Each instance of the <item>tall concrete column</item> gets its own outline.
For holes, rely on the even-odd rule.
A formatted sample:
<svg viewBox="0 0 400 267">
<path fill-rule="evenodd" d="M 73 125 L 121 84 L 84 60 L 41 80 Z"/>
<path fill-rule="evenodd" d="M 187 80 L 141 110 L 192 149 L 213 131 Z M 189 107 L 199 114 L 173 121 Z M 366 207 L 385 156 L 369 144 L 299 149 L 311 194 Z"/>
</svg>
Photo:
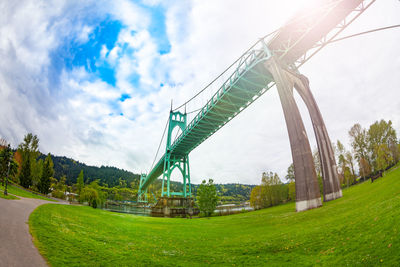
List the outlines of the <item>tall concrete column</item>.
<svg viewBox="0 0 400 267">
<path fill-rule="evenodd" d="M 294 84 L 294 86 L 305 103 L 308 109 L 312 122 L 313 127 L 317 142 L 322 171 L 323 183 L 324 201 L 330 201 L 342 197 L 342 193 L 338 176 L 336 162 L 330 139 L 320 111 L 316 102 L 311 92 L 309 85 L 309 80 L 303 75 L 298 75 L 291 73 L 286 73 L 291 79 Z"/>
<path fill-rule="evenodd" d="M 296 193 L 296 210 L 301 211 L 318 207 L 322 205 L 321 200 L 318 182 L 314 165 L 311 149 L 302 119 L 294 98 L 293 95 L 293 90 L 294 84 L 288 75 L 278 64 L 274 58 L 272 58 L 266 62 L 266 66 L 272 75 L 276 84 L 281 102 L 287 126 L 290 141 L 295 175 Z"/>
</svg>

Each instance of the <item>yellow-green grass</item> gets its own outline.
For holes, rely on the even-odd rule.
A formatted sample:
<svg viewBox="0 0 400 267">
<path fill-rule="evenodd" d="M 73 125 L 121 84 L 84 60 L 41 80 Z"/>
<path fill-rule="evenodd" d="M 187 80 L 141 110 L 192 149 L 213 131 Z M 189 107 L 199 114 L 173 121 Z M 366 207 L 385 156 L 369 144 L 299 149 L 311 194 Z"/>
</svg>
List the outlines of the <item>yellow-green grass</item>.
<svg viewBox="0 0 400 267">
<path fill-rule="evenodd" d="M 210 264 L 218 266 L 289 266 L 310 266 L 314 265 L 335 266 L 365 266 L 382 264 L 388 266 L 400 266 L 400 167 L 387 173 L 373 183 L 369 181 L 345 190 L 343 198 L 326 203 L 320 208 L 297 213 L 293 203 L 258 211 L 229 216 L 195 219 L 178 219 L 143 217 L 126 214 L 113 213 L 82 206 L 71 206 L 50 204 L 41 206 L 31 214 L 29 222 L 36 246 L 52 266 L 202 266 Z"/>
<path fill-rule="evenodd" d="M 21 199 L 15 196 L 10 194 L 4 195 L 4 191 L 0 190 L 0 198 L 2 198 L 12 200 L 18 200 Z"/>
<path fill-rule="evenodd" d="M 22 197 L 29 198 L 33 198 L 45 200 L 51 201 L 55 201 L 55 200 L 44 197 L 40 195 L 29 192 L 12 185 L 8 185 L 7 190 L 10 194 Z M 4 190 L 4 186 L 0 185 L 0 191 L 3 192 Z"/>
</svg>

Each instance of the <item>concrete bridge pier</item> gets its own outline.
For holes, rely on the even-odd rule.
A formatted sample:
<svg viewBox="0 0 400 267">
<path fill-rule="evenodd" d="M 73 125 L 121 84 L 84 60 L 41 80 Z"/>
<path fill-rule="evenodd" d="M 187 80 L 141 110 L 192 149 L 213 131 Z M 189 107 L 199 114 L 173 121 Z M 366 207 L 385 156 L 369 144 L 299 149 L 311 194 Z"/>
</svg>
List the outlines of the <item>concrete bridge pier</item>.
<svg viewBox="0 0 400 267">
<path fill-rule="evenodd" d="M 321 113 L 309 87 L 309 81 L 306 76 L 289 74 L 291 75 L 294 83 L 294 86 L 299 94 L 301 96 L 307 107 L 312 121 L 314 132 L 316 137 L 320 160 L 321 164 L 323 183 L 324 202 L 342 197 L 342 193 L 338 176 L 336 162 L 331 142 Z"/>
<path fill-rule="evenodd" d="M 276 84 L 281 102 L 286 122 L 292 153 L 296 185 L 296 211 L 302 211 L 318 207 L 322 205 L 317 177 L 315 169 L 311 150 L 309 142 L 302 119 L 293 95 L 294 82 L 288 74 L 278 63 L 275 58 L 272 58 L 266 62 L 266 66 L 272 75 Z"/>
</svg>

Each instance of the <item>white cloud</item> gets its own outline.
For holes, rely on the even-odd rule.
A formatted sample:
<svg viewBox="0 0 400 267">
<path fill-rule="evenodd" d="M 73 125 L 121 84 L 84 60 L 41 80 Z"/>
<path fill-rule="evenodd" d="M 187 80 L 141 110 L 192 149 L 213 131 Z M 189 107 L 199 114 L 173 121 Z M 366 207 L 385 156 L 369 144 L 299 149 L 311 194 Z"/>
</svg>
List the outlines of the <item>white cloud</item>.
<svg viewBox="0 0 400 267">
<path fill-rule="evenodd" d="M 26 132 L 39 134 L 41 151 L 65 155 L 93 165 L 111 165 L 137 172 L 148 171 L 159 143 L 169 111 L 171 97 L 175 107 L 189 98 L 219 74 L 260 37 L 282 25 L 288 16 L 302 3 L 290 1 L 225 1 L 167 1 L 143 1 L 150 5 L 162 5 L 166 10 L 166 27 L 171 49 L 169 53 L 162 55 L 157 52 L 156 37 L 151 35 L 149 29 L 151 17 L 146 10 L 129 1 L 120 0 L 113 2 L 43 2 L 39 6 L 35 0 L 16 4 L 12 1 L 0 3 L 0 8 L 5 11 L 0 21 L 0 42 L 0 114 L 7 114 L 0 117 L 0 134 L 17 146 Z M 326 47 L 301 69 L 307 75 L 332 139 L 347 140 L 347 131 L 356 121 L 366 126 L 378 119 L 391 119 L 400 132 L 399 101 L 399 81 L 400 58 L 398 52 L 399 34 L 395 30 L 347 40 Z M 196 183 L 209 176 L 219 183 L 234 182 L 259 183 L 262 171 L 275 170 L 283 177 L 291 160 L 290 148 L 282 111 L 276 90 L 272 89 L 190 154 L 192 181 Z M 116 87 L 106 84 L 86 71 L 83 67 L 61 72 L 58 83 L 51 82 L 51 53 L 69 37 L 84 42 L 93 29 L 85 20 L 93 8 L 92 16 L 110 13 L 113 19 L 121 21 L 124 26 L 119 35 L 115 47 L 108 49 L 103 45 L 100 57 L 116 69 Z M 399 7 L 397 0 L 377 2 L 348 29 L 348 33 L 396 23 Z M 311 143 L 315 146 L 311 124 L 303 104 L 299 104 Z M 132 96 L 123 102 L 117 101 L 123 92 Z M 139 75 L 139 84 L 132 83 L 133 75 Z"/>
</svg>

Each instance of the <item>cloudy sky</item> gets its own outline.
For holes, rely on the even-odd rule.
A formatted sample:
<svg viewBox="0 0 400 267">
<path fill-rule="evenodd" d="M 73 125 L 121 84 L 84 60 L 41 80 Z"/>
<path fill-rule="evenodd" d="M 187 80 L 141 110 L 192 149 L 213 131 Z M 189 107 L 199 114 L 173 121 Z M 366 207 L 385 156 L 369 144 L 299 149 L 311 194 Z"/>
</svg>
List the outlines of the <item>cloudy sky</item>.
<svg viewBox="0 0 400 267">
<path fill-rule="evenodd" d="M 279 0 L 230 0 L 168 1 L 154 0 L 76 1 L 0 0 L 0 135 L 16 147 L 26 133 L 31 132 L 39 136 L 41 152 L 70 157 L 90 165 L 108 165 L 126 169 L 137 173 L 148 171 L 153 161 L 169 112 L 171 98 L 176 106 L 192 96 L 227 67 L 259 38 L 281 26 L 295 10 L 309 1 Z M 301 72 L 309 77 L 312 90 L 325 120 L 332 141 L 339 139 L 348 144 L 347 132 L 354 123 L 359 122 L 365 127 L 380 119 L 392 120 L 396 130 L 400 135 L 400 29 L 393 29 L 347 40 L 329 45 L 301 68 Z M 291 156 L 286 126 L 276 89 L 273 88 L 190 154 L 192 182 L 198 183 L 205 178 L 212 178 L 218 183 L 236 182 L 259 184 L 262 171 L 273 171 L 284 177 L 291 160 Z M 400 23 L 400 1 L 396 0 L 378 1 L 344 32 L 341 36 Z M 309 117 L 303 103 L 298 101 L 312 146 L 316 146 Z"/>
</svg>

